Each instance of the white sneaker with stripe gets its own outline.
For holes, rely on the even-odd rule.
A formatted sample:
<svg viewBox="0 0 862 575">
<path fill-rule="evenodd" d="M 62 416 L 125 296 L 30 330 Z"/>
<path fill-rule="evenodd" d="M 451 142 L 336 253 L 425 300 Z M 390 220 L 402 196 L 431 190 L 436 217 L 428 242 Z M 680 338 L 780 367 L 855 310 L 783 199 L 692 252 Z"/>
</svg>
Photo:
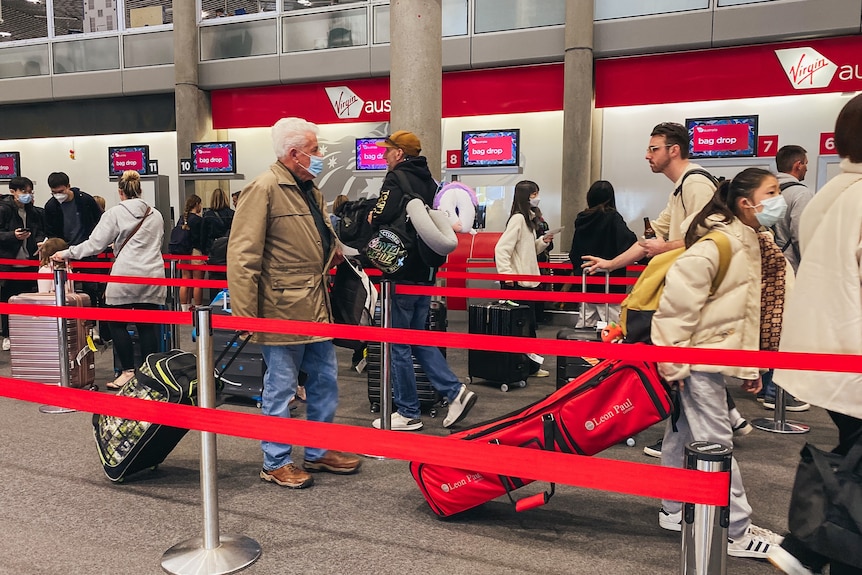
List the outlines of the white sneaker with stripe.
<svg viewBox="0 0 862 575">
<path fill-rule="evenodd" d="M 779 546 L 783 540 L 783 537 L 767 529 L 752 525 L 749 526 L 744 535 L 736 539 L 728 538 L 728 555 L 736 557 L 766 559 L 768 552 L 772 546 Z"/>
</svg>

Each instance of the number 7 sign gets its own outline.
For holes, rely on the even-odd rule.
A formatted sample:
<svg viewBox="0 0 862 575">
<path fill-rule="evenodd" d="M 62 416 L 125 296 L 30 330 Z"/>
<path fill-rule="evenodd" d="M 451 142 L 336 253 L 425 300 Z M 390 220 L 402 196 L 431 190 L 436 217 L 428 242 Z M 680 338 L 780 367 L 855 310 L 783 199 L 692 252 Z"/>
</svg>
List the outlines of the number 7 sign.
<svg viewBox="0 0 862 575">
<path fill-rule="evenodd" d="M 778 135 L 764 135 L 758 137 L 758 151 L 757 155 L 760 157 L 772 157 L 776 156 L 778 145 Z"/>
</svg>

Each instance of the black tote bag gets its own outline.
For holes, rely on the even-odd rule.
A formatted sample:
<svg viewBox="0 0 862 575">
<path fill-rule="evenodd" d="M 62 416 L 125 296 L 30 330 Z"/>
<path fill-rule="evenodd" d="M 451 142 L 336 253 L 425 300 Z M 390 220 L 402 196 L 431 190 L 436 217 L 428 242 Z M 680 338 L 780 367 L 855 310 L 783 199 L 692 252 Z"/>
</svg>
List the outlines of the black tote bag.
<svg viewBox="0 0 862 575">
<path fill-rule="evenodd" d="M 801 460 L 797 469 L 791 500 L 789 516 L 789 531 L 811 550 L 824 556 L 862 569 L 862 464 L 862 438 L 859 438 L 846 456 L 823 451 L 810 444 L 806 444 L 801 451 Z"/>
</svg>

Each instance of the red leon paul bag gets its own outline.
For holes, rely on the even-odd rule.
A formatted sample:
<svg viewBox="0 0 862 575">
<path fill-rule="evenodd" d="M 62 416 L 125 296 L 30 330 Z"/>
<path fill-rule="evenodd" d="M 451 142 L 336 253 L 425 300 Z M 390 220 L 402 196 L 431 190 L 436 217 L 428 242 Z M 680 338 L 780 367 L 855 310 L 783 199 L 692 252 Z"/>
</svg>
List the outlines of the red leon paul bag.
<svg viewBox="0 0 862 575">
<path fill-rule="evenodd" d="M 605 360 L 547 397 L 524 409 L 450 436 L 454 440 L 481 441 L 531 449 L 543 449 L 582 455 L 593 455 L 638 433 L 671 415 L 673 406 L 667 386 L 658 374 L 654 363 Z M 508 493 L 518 511 L 546 503 L 553 493 L 553 483 L 550 491 L 514 502 L 511 492 L 530 483 L 532 479 L 493 475 L 446 466 L 412 462 L 410 466 L 411 472 L 430 507 L 438 516 L 451 516 Z"/>
</svg>

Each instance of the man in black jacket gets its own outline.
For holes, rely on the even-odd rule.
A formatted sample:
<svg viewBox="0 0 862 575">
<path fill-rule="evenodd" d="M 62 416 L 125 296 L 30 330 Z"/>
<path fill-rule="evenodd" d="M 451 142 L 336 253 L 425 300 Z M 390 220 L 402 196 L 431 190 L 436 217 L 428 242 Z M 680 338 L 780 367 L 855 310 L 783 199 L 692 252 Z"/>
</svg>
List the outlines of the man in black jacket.
<svg viewBox="0 0 862 575">
<path fill-rule="evenodd" d="M 33 204 L 33 182 L 27 177 L 16 177 L 9 181 L 10 195 L 0 201 L 0 259 L 23 260 L 32 260 L 36 258 L 37 244 L 45 240 L 43 219 L 41 214 Z M 11 296 L 36 291 L 38 283 L 34 280 L 16 279 L 5 279 L 0 288 L 0 301 L 7 302 Z M 8 315 L 2 315 L 2 351 L 10 350 Z M 33 272 L 35 268 L 31 266 L 4 265 L 0 266 L 0 270 L 7 271 Z"/>
<path fill-rule="evenodd" d="M 475 404 L 476 396 L 453 374 L 438 347 L 400 344 L 391 344 L 391 370 L 395 409 L 392 414 L 391 429 L 408 431 L 422 429 L 413 360 L 414 356 L 426 373 L 433 387 L 448 400 L 449 408 L 442 425 L 447 428 L 462 420 Z M 413 194 L 418 195 L 428 206 L 433 203 L 437 185 L 429 171 L 426 158 L 420 155 L 421 145 L 418 136 L 402 129 L 377 144 L 386 148 L 385 157 L 389 171 L 384 180 L 378 201 L 368 218 L 375 228 L 386 225 L 406 216 L 407 198 L 399 183 L 395 170 L 404 174 Z M 392 295 L 391 327 L 424 330 L 430 307 L 430 296 L 397 294 Z M 394 283 L 421 285 L 433 285 L 437 270 L 425 264 L 418 253 L 415 237 Z M 373 423 L 374 427 L 381 428 L 381 421 L 378 417 Z M 408 224 L 408 232 L 415 235 L 415 230 Z M 388 279 L 393 279 L 392 274 L 383 274 Z"/>
<path fill-rule="evenodd" d="M 70 247 L 88 239 L 101 217 L 102 211 L 92 196 L 76 187 L 70 187 L 69 176 L 63 172 L 55 172 L 50 174 L 47 181 L 53 197 L 45 203 L 44 214 L 46 237 L 56 237 L 64 239 Z M 105 284 L 98 282 L 82 282 L 79 289 L 89 296 L 92 306 L 99 306 L 105 290 Z M 96 256 L 80 260 L 83 261 L 99 261 Z M 101 273 L 107 270 L 87 270 L 88 273 Z M 94 338 L 99 339 L 98 330 L 94 330 Z M 110 337 L 105 333 L 106 340 Z"/>
</svg>

